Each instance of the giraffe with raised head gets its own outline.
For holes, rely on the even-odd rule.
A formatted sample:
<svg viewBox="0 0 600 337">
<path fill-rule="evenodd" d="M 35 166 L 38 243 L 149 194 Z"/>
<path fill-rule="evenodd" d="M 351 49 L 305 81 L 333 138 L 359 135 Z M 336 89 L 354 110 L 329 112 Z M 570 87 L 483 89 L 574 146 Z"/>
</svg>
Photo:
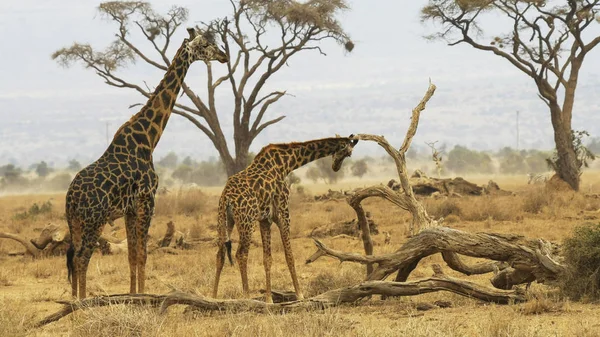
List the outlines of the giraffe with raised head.
<svg viewBox="0 0 600 337">
<path fill-rule="evenodd" d="M 302 300 L 303 296 L 298 283 L 290 239 L 290 222 L 288 202 L 289 190 L 285 178 L 294 170 L 317 159 L 329 156 L 333 158 L 332 170 L 337 171 L 341 168 L 344 159 L 351 156 L 353 148 L 359 140 L 351 137 L 342 137 L 328 138 L 296 143 L 270 144 L 262 149 L 247 168 L 229 178 L 221 195 L 218 211 L 218 250 L 216 260 L 216 273 L 213 291 L 213 297 L 217 296 L 220 277 L 224 263 L 226 253 L 231 264 L 234 265 L 231 253 L 232 248 L 230 239 L 234 226 L 238 226 L 239 244 L 236 255 L 241 275 L 244 296 L 248 296 L 249 292 L 247 273 L 247 264 L 249 248 L 256 223 L 259 223 L 263 247 L 263 261 L 266 278 L 265 301 L 272 303 L 270 270 L 272 261 L 271 252 L 271 227 L 272 221 L 278 226 L 282 241 L 286 260 L 297 298 Z"/>
<path fill-rule="evenodd" d="M 189 38 L 185 39 L 168 67 L 165 75 L 141 110 L 120 127 L 103 155 L 96 161 L 83 169 L 74 177 L 66 196 L 66 216 L 72 239 L 72 243 L 67 252 L 67 265 L 72 288 L 72 296 L 86 298 L 86 275 L 89 262 L 104 225 L 125 216 L 130 274 L 130 293 L 144 293 L 147 235 L 154 209 L 154 200 L 158 182 L 158 178 L 153 165 L 153 152 L 167 124 L 185 76 L 191 64 L 199 60 L 207 62 L 215 60 L 224 63 L 228 61 L 228 56 L 217 47 L 212 31 L 188 28 Z"/>
</svg>

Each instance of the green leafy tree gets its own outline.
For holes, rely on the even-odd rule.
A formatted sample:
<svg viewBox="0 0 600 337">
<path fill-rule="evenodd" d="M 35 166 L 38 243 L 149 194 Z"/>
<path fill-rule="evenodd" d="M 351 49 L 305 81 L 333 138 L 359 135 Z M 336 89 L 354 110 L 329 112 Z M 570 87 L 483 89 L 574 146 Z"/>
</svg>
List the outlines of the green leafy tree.
<svg viewBox="0 0 600 337">
<path fill-rule="evenodd" d="M 194 170 L 191 166 L 183 164 L 182 164 L 173 171 L 172 176 L 172 177 L 181 181 L 184 183 L 190 183 L 191 181 L 191 177 L 192 173 Z"/>
<path fill-rule="evenodd" d="M 578 171 L 581 175 L 581 171 L 582 167 L 588 168 L 591 161 L 595 160 L 595 154 L 587 147 L 583 143 L 583 138 L 589 136 L 588 132 L 584 130 L 582 131 L 578 131 L 572 130 L 572 135 L 573 147 L 576 153 L 576 162 Z M 551 158 L 547 159 L 548 166 L 556 172 L 558 173 L 559 158 L 558 151 L 559 150 L 555 150 Z"/>
<path fill-rule="evenodd" d="M 472 173 L 492 173 L 494 170 L 493 163 L 490 156 L 486 153 L 472 150 L 460 145 L 457 145 L 448 153 L 447 168 L 459 174 Z"/>
<path fill-rule="evenodd" d="M 509 147 L 505 147 L 499 151 L 498 156 L 500 159 L 500 170 L 502 173 L 513 174 L 519 174 L 528 173 L 528 167 L 525 156 L 523 155 L 523 151 L 518 151 Z"/>
<path fill-rule="evenodd" d="M 366 160 L 365 159 L 361 159 L 352 163 L 351 168 L 351 172 L 353 176 L 361 178 L 368 172 L 368 164 Z"/>
<path fill-rule="evenodd" d="M 165 156 L 158 161 L 156 165 L 172 169 L 176 168 L 178 163 L 179 158 L 178 157 L 175 153 L 171 151 Z"/>
<path fill-rule="evenodd" d="M 36 164 L 35 172 L 36 172 L 38 176 L 43 177 L 45 177 L 49 175 L 52 171 L 52 170 L 45 161 L 42 161 L 38 164 Z"/>
<path fill-rule="evenodd" d="M 67 169 L 70 171 L 77 172 L 81 170 L 82 168 L 81 164 L 75 159 L 73 159 L 69 161 Z"/>
<path fill-rule="evenodd" d="M 600 22 L 600 0 L 558 0 L 554 1 L 536 0 L 428 0 L 428 4 L 421 9 L 421 20 L 438 23 L 439 31 L 428 37 L 432 39 L 440 39 L 452 46 L 463 44 L 469 45 L 477 50 L 493 54 L 509 63 L 526 76 L 537 86 L 538 96 L 547 106 L 554 131 L 554 138 L 557 155 L 553 163 L 553 167 L 559 176 L 575 190 L 579 189 L 581 167 L 572 137 L 572 116 L 580 71 L 587 56 L 600 42 L 596 23 Z M 504 28 L 502 33 L 486 34 L 485 21 L 494 16 L 503 16 L 504 27 L 497 26 L 493 29 Z"/>
</svg>

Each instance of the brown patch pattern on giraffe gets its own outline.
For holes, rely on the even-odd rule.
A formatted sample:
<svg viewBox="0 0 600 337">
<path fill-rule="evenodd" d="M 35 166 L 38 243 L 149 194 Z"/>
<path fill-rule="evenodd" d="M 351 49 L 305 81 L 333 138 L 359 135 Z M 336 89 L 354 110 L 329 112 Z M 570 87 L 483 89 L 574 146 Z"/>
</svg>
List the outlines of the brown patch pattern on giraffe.
<svg viewBox="0 0 600 337">
<path fill-rule="evenodd" d="M 66 196 L 66 215 L 72 238 L 72 244 L 67 253 L 67 265 L 72 286 L 72 295 L 81 298 L 86 298 L 86 275 L 89 262 L 105 223 L 125 216 L 130 272 L 130 293 L 144 293 L 147 236 L 154 208 L 154 199 L 159 180 L 153 165 L 152 154 L 166 126 L 189 66 L 197 60 L 227 62 L 227 55 L 218 49 L 210 34 L 192 29 L 188 29 L 191 38 L 184 40 L 168 68 L 163 78 L 143 108 L 128 121 L 121 126 L 103 155 L 96 161 L 80 171 L 73 179 Z"/>
<path fill-rule="evenodd" d="M 287 263 L 298 300 L 303 298 L 297 278 L 290 240 L 289 191 L 285 178 L 294 170 L 314 160 L 328 156 L 333 156 L 333 170 L 338 171 L 341 167 L 343 160 L 351 155 L 354 145 L 359 141 L 349 137 L 327 138 L 300 143 L 272 144 L 263 148 L 247 168 L 229 178 L 222 193 L 219 204 L 217 229 L 218 233 L 218 249 L 216 261 L 216 273 L 213 291 L 213 297 L 217 296 L 220 277 L 226 252 L 232 265 L 230 237 L 234 227 L 237 226 L 239 235 L 239 245 L 236 255 L 241 275 L 244 295 L 248 296 L 247 264 L 249 247 L 256 223 L 260 223 L 260 228 L 263 247 L 263 261 L 266 277 L 266 288 L 265 297 L 267 302 L 272 302 L 270 272 L 272 260 L 271 253 L 271 234 L 270 229 L 273 221 L 279 228 Z"/>
</svg>

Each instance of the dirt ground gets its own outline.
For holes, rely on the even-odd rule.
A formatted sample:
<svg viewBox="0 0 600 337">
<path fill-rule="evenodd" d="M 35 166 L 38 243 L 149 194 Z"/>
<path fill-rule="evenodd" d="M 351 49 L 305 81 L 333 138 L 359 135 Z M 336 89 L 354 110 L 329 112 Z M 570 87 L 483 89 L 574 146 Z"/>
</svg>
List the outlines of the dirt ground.
<svg viewBox="0 0 600 337">
<path fill-rule="evenodd" d="M 71 299 L 64 256 L 34 260 L 25 256 L 8 256 L 12 252 L 24 250 L 17 242 L 0 238 L 0 336 L 224 336 L 440 336 L 600 336 L 600 305 L 587 303 L 576 303 L 557 296 L 555 289 L 542 285 L 532 284 L 530 302 L 517 305 L 492 305 L 444 292 L 440 292 L 412 297 L 382 300 L 377 296 L 353 305 L 346 305 L 323 311 L 285 314 L 219 313 L 187 313 L 182 306 L 171 307 L 166 315 L 161 315 L 154 309 L 118 305 L 81 311 L 38 329 L 32 327 L 33 323 L 61 307 L 54 301 Z M 470 197 L 442 200 L 423 200 L 431 215 L 447 217 L 444 225 L 466 231 L 482 231 L 520 234 L 561 242 L 577 225 L 600 218 L 600 200 L 588 195 L 600 192 L 600 176 L 596 173 L 585 173 L 580 193 L 549 193 L 540 186 L 527 185 L 525 177 L 492 177 L 503 188 L 516 192 L 516 196 L 498 197 Z M 352 181 L 333 186 L 304 184 L 304 194 L 293 192 L 291 206 L 293 249 L 301 286 L 307 296 L 360 282 L 365 273 L 364 266 L 323 258 L 308 266 L 302 262 L 316 250 L 309 236 L 312 229 L 323 224 L 352 219 L 355 215 L 345 201 L 314 201 L 312 196 L 330 189 L 343 189 L 372 185 L 371 181 Z M 194 250 L 180 251 L 178 255 L 156 253 L 148 255 L 146 292 L 162 294 L 176 289 L 210 296 L 213 282 L 216 247 L 210 239 Z M 172 190 L 169 194 L 158 196 L 156 213 L 150 233 L 154 239 L 161 237 L 168 221 L 174 221 L 176 228 L 192 238 L 214 238 L 219 188 L 196 191 Z M 0 196 L 0 230 L 34 238 L 47 223 L 64 224 L 64 194 L 40 195 Z M 126 254 L 103 256 L 97 250 L 92 258 L 88 274 L 88 290 L 91 295 L 126 293 L 129 287 L 129 273 Z M 375 254 L 393 252 L 405 241 L 411 215 L 382 200 L 370 199 L 363 204 L 381 230 L 391 232 L 391 244 L 385 245 L 382 233 L 374 236 Z M 274 289 L 293 289 L 276 226 L 273 226 L 273 255 L 272 280 Z M 249 260 L 249 282 L 254 297 L 265 284 L 259 234 L 256 230 Z M 223 298 L 242 298 L 238 268 L 227 265 L 223 272 L 219 295 Z M 359 238 L 323 238 L 331 248 L 360 253 L 363 246 Z M 431 276 L 431 263 L 442 263 L 440 255 L 423 259 L 409 279 Z M 415 304 L 422 302 L 432 303 L 438 300 L 450 301 L 453 307 L 419 312 Z M 41 204 L 50 201 L 52 205 L 51 212 L 34 215 L 22 215 L 35 203 Z M 490 275 L 470 276 L 460 275 L 444 267 L 446 274 L 489 285 Z M 113 235 L 124 239 L 123 221 L 118 220 Z M 477 183 L 486 183 L 489 177 L 466 177 Z M 108 225 L 104 232 L 114 230 Z"/>
</svg>

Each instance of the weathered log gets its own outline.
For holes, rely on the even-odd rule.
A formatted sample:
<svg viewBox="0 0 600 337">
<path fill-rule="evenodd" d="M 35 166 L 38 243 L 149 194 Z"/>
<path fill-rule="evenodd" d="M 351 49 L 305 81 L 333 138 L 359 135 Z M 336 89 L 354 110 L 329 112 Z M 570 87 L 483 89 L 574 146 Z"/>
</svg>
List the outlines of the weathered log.
<svg viewBox="0 0 600 337">
<path fill-rule="evenodd" d="M 0 232 L 0 238 L 12 239 L 20 243 L 25 247 L 26 251 L 27 254 L 33 256 L 34 258 L 40 256 L 42 251 L 43 250 L 39 249 L 34 245 L 27 239 L 19 235 L 10 233 Z"/>
<path fill-rule="evenodd" d="M 509 268 L 509 265 L 505 262 L 482 262 L 471 266 L 464 263 L 458 254 L 448 251 L 443 251 L 442 254 L 443 259 L 451 269 L 455 270 L 468 276 L 473 275 L 483 274 L 500 271 Z"/>
<path fill-rule="evenodd" d="M 514 272 L 505 271 L 503 288 L 510 288 L 514 285 L 530 282 L 532 277 L 539 283 L 552 283 L 558 280 L 563 274 L 566 268 L 558 262 L 558 247 L 541 239 L 529 240 L 521 236 L 489 233 L 469 233 L 445 227 L 436 227 L 423 230 L 417 235 L 411 238 L 394 253 L 376 256 L 370 256 L 338 251 L 329 248 L 319 241 L 315 240 L 316 247 L 325 254 L 312 254 L 317 258 L 324 255 L 329 255 L 342 261 L 348 261 L 366 264 L 378 264 L 373 272 L 368 276 L 366 280 L 382 280 L 393 273 L 398 271 L 397 280 L 406 280 L 419 261 L 424 257 L 443 252 L 451 252 L 457 254 L 505 262 L 514 269 Z M 518 273 L 521 277 L 506 278 L 506 273 Z M 479 271 L 489 270 L 489 266 L 478 267 Z M 459 265 L 457 270 L 467 270 Z M 496 285 L 501 281 L 491 281 Z M 498 270 L 503 265 L 498 265 Z M 476 271 L 471 268 L 470 272 Z"/>
<path fill-rule="evenodd" d="M 295 311 L 320 310 L 346 303 L 353 303 L 361 299 L 375 295 L 396 296 L 411 296 L 440 291 L 449 291 L 467 297 L 493 303 L 504 304 L 527 301 L 525 295 L 520 291 L 500 290 L 486 287 L 470 282 L 449 277 L 441 273 L 439 266 L 434 266 L 435 273 L 432 277 L 409 282 L 368 281 L 354 286 L 336 289 L 304 300 L 269 304 L 255 299 L 218 300 L 198 295 L 180 292 L 175 292 L 164 295 L 142 294 L 125 294 L 102 296 L 73 301 L 58 301 L 64 306 L 57 312 L 50 315 L 38 322 L 35 326 L 40 327 L 60 319 L 79 309 L 119 304 L 127 304 L 160 306 L 160 312 L 165 313 L 170 306 L 178 304 L 191 306 L 200 310 L 209 311 L 242 312 L 248 311 L 262 313 L 281 313 Z"/>
<path fill-rule="evenodd" d="M 46 246 L 52 242 L 64 242 L 66 237 L 67 239 L 66 241 L 70 242 L 70 235 L 64 226 L 62 227 L 58 226 L 54 224 L 50 223 L 42 229 L 38 238 L 32 239 L 30 241 L 37 249 L 42 250 L 46 248 Z"/>
<path fill-rule="evenodd" d="M 174 233 L 175 235 L 175 226 L 172 220 L 167 223 L 167 229 L 165 234 L 162 240 L 160 240 L 158 246 L 161 247 L 169 247 L 173 238 Z"/>
<path fill-rule="evenodd" d="M 415 194 L 423 196 L 433 196 L 437 195 L 446 196 L 464 196 L 469 195 L 478 196 L 483 194 L 504 196 L 513 194 L 512 192 L 503 190 L 496 183 L 491 180 L 484 186 L 479 186 L 460 177 L 452 178 L 434 178 L 428 176 L 420 170 L 416 170 L 410 178 L 409 182 Z M 395 191 L 399 191 L 402 187 L 396 180 L 392 179 L 386 185 Z"/>
<path fill-rule="evenodd" d="M 32 239 L 27 239 L 21 235 L 8 233 L 0 233 L 0 238 L 5 238 L 14 240 L 23 245 L 26 251 L 23 253 L 12 253 L 8 255 L 29 255 L 35 258 L 50 256 L 61 255 L 65 253 L 69 243 L 70 243 L 70 235 L 67 231 L 66 228 L 49 223 L 41 231 L 39 237 Z"/>
<path fill-rule="evenodd" d="M 128 251 L 128 244 L 126 239 L 122 240 L 106 235 L 101 235 L 98 240 L 98 244 L 100 251 L 103 255 L 113 255 L 127 253 Z"/>
</svg>

